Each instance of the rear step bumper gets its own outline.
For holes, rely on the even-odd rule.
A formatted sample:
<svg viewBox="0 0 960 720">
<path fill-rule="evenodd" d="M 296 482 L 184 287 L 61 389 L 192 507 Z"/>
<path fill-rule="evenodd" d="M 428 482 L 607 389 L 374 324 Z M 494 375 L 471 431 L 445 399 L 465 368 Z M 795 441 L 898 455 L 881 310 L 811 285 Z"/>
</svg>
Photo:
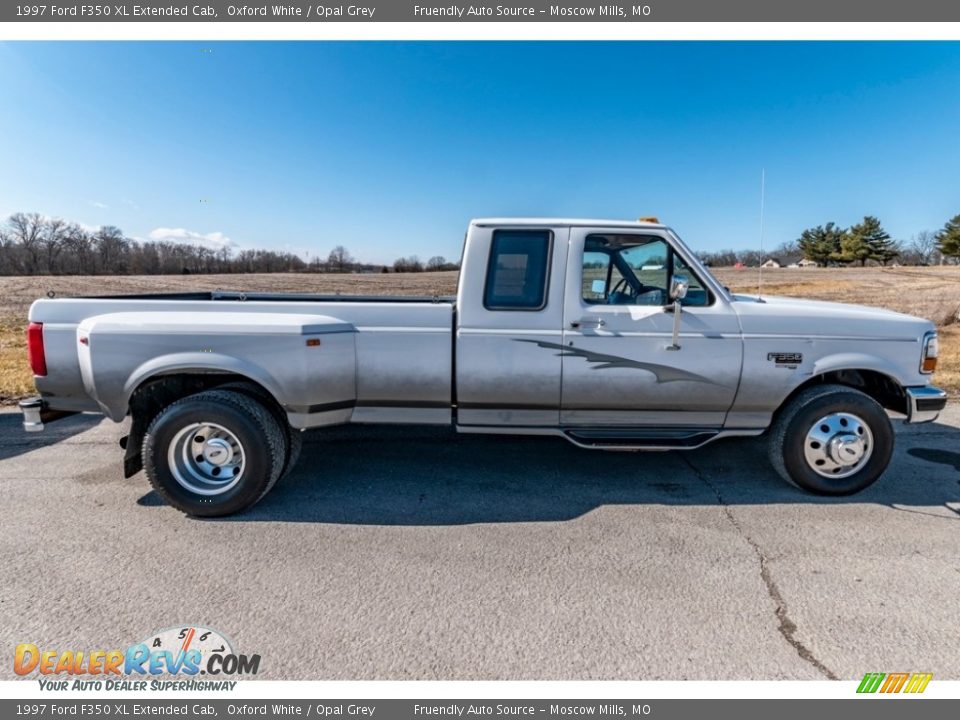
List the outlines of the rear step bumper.
<svg viewBox="0 0 960 720">
<path fill-rule="evenodd" d="M 32 397 L 19 402 L 18 405 L 23 415 L 23 427 L 26 432 L 40 432 L 44 430 L 45 424 L 77 413 L 75 412 L 50 409 L 41 397 Z"/>
</svg>

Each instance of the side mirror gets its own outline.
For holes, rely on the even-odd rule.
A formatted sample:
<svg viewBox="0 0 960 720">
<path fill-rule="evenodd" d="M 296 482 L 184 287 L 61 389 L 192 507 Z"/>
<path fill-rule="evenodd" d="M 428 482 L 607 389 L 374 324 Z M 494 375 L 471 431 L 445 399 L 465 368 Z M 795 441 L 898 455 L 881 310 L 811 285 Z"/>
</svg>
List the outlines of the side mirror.
<svg viewBox="0 0 960 720">
<path fill-rule="evenodd" d="M 671 300 L 677 301 L 685 298 L 689 289 L 689 281 L 687 277 L 683 275 L 674 275 L 672 279 L 669 294 Z"/>
<path fill-rule="evenodd" d="M 670 298 L 673 302 L 672 310 L 674 315 L 673 324 L 672 344 L 665 349 L 675 351 L 680 350 L 679 340 L 681 308 L 681 300 L 686 297 L 689 287 L 689 281 L 687 277 L 683 275 L 674 275 L 672 279 L 669 291 Z"/>
<path fill-rule="evenodd" d="M 592 281 L 591 288 L 591 293 L 602 296 L 605 295 L 606 289 L 606 281 L 601 279 L 597 279 Z"/>
</svg>

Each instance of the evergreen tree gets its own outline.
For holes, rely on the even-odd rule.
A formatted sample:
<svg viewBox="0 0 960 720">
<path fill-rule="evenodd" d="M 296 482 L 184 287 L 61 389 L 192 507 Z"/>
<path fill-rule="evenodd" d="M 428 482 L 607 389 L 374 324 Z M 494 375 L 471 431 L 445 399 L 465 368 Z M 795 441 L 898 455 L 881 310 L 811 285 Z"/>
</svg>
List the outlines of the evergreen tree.
<svg viewBox="0 0 960 720">
<path fill-rule="evenodd" d="M 872 216 L 865 216 L 861 222 L 852 226 L 841 237 L 838 250 L 832 254 L 831 259 L 843 263 L 859 262 L 863 267 L 867 260 L 875 260 L 885 264 L 900 254 L 899 246 L 883 228 L 879 220 Z"/>
<path fill-rule="evenodd" d="M 884 229 L 878 218 L 871 216 L 865 216 L 861 222 L 851 227 L 849 231 L 851 235 L 859 239 L 864 247 L 859 252 L 856 258 L 859 262 L 864 266 L 867 259 L 876 260 L 884 264 L 899 254 L 895 243 Z"/>
<path fill-rule="evenodd" d="M 945 224 L 944 228 L 939 231 L 936 236 L 939 249 L 943 256 L 950 257 L 960 257 L 960 215 L 957 215 Z"/>
<path fill-rule="evenodd" d="M 872 251 L 870 247 L 862 236 L 851 231 L 848 231 L 841 237 L 838 250 L 831 254 L 831 259 L 838 262 L 846 264 L 858 261 L 863 265 L 867 259 L 872 256 Z"/>
<path fill-rule="evenodd" d="M 827 265 L 829 261 L 835 259 L 834 255 L 841 252 L 840 242 L 845 232 L 831 221 L 824 226 L 820 226 L 804 230 L 797 242 L 800 251 L 806 259 L 812 260 L 822 267 Z"/>
</svg>

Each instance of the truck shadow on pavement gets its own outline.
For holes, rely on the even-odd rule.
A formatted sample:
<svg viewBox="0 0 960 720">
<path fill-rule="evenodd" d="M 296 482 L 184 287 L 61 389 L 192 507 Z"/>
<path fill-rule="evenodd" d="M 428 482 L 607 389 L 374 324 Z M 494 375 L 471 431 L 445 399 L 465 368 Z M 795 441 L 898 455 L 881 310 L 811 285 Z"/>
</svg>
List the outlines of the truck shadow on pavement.
<svg viewBox="0 0 960 720">
<path fill-rule="evenodd" d="M 62 419 L 50 424 L 40 433 L 28 433 L 23 430 L 21 413 L 0 413 L 0 436 L 3 440 L 0 444 L 0 461 L 16 457 L 43 447 L 49 446 L 86 431 L 97 425 L 102 420 L 101 416 L 80 414 Z"/>
<path fill-rule="evenodd" d="M 448 429 L 346 426 L 309 434 L 298 467 L 252 510 L 225 520 L 412 526 L 572 520 L 601 506 L 641 504 L 684 505 L 828 504 L 878 504 L 948 520 L 960 520 L 960 453 L 941 449 L 960 446 L 960 429 L 935 425 L 935 431 L 898 433 L 898 449 L 889 470 L 878 483 L 857 495 L 838 498 L 819 497 L 789 486 L 769 467 L 764 439 L 726 440 L 692 452 L 646 453 L 613 453 L 578 449 L 562 439 L 487 435 L 460 435 Z M 140 499 L 142 506 L 163 504 L 154 493 Z"/>
</svg>

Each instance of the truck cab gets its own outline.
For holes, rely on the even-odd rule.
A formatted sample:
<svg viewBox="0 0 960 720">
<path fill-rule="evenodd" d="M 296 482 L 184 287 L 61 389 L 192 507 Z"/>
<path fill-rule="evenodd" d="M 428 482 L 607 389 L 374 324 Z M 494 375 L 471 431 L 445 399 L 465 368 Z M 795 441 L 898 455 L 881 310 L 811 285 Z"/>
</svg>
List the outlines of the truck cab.
<svg viewBox="0 0 960 720">
<path fill-rule="evenodd" d="M 457 343 L 458 421 L 463 424 L 530 425 L 571 428 L 595 426 L 627 428 L 722 428 L 737 393 L 743 353 L 739 321 L 728 294 L 666 226 L 650 223 L 606 224 L 600 221 L 568 221 L 561 225 L 535 221 L 511 227 L 506 220 L 474 221 L 468 235 L 458 298 Z M 683 298 L 672 298 L 669 291 L 678 279 L 687 288 Z M 673 336 L 677 303 L 681 309 L 680 333 L 675 344 Z"/>
</svg>

